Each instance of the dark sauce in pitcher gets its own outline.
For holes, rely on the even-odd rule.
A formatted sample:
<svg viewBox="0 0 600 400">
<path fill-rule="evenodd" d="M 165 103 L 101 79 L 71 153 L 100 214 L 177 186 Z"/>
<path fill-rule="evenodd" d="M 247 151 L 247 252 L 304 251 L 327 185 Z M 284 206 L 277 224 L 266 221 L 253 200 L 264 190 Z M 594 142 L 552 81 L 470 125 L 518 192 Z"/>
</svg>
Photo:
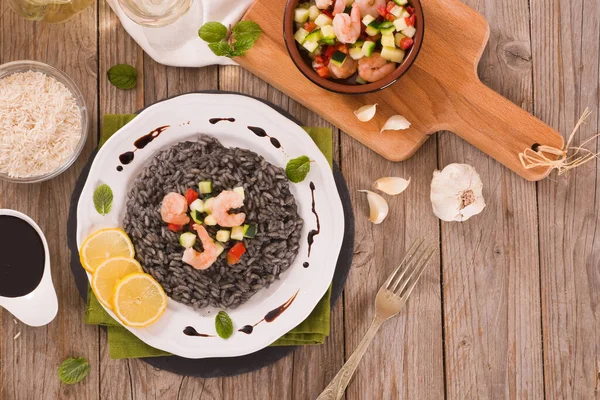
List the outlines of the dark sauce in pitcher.
<svg viewBox="0 0 600 400">
<path fill-rule="evenodd" d="M 43 242 L 36 230 L 27 222 L 17 217 L 4 215 L 0 215 L 0 296 L 13 298 L 27 295 L 37 288 L 43 276 L 46 259 Z"/>
</svg>

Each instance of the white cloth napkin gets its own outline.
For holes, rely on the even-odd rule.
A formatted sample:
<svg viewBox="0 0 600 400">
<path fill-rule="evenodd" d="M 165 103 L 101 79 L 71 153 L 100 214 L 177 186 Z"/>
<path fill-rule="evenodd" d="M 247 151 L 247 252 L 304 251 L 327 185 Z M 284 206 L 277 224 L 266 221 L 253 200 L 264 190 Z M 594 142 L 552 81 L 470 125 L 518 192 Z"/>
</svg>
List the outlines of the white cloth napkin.
<svg viewBox="0 0 600 400">
<path fill-rule="evenodd" d="M 125 29 L 150 57 L 161 64 L 179 67 L 199 67 L 216 64 L 227 65 L 237 65 L 229 58 L 215 56 L 204 41 L 198 37 L 197 32 L 201 25 L 206 22 L 220 22 L 227 26 L 232 25 L 239 21 L 253 2 L 253 0 L 194 0 L 190 10 L 181 18 L 171 25 L 159 28 L 151 28 L 140 26 L 127 17 L 117 0 L 106 0 L 120 20 Z"/>
</svg>

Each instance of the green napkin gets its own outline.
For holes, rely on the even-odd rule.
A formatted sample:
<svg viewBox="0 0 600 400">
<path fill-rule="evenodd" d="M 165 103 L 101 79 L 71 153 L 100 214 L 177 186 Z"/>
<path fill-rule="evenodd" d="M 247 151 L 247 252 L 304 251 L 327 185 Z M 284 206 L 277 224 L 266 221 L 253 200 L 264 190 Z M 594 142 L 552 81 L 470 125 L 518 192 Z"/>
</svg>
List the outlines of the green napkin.
<svg viewBox="0 0 600 400">
<path fill-rule="evenodd" d="M 89 287 L 88 289 L 88 299 L 84 319 L 86 324 L 107 326 L 108 333 L 109 356 L 114 359 L 166 356 L 170 354 L 147 345 L 126 329 L 106 312 Z M 307 319 L 273 343 L 272 346 L 323 344 L 330 331 L 330 305 L 331 287 L 314 309 Z M 109 114 L 104 117 L 99 146 L 100 147 L 117 131 L 137 116 L 134 114 Z M 327 128 L 315 128 L 305 127 L 305 129 L 332 165 L 332 130 Z"/>
</svg>

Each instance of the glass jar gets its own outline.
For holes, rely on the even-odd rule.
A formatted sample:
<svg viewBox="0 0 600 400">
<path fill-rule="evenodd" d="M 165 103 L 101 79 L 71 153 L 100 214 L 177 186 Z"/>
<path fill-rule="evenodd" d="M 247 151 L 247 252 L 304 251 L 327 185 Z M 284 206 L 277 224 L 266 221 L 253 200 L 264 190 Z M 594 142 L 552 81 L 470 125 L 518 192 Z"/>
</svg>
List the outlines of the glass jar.
<svg viewBox="0 0 600 400">
<path fill-rule="evenodd" d="M 60 23 L 68 20 L 92 4 L 96 0 L 8 0 L 9 5 L 14 11 L 28 20 L 41 21 L 52 23 Z"/>
<path fill-rule="evenodd" d="M 190 10 L 193 0 L 118 0 L 121 7 L 127 16 L 133 21 L 142 26 L 155 28 L 162 27 L 172 24 L 181 18 Z"/>
</svg>

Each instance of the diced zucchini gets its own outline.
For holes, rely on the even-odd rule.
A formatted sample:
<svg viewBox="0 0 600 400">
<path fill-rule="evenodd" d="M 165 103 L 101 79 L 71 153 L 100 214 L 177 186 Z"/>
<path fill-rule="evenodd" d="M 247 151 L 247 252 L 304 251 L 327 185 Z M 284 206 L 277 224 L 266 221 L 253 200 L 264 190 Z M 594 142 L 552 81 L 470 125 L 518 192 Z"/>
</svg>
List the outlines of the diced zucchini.
<svg viewBox="0 0 600 400">
<path fill-rule="evenodd" d="M 197 210 L 192 210 L 190 214 L 191 217 L 194 222 L 198 224 L 202 224 L 203 222 L 203 220 L 200 214 L 202 213 Z"/>
<path fill-rule="evenodd" d="M 235 240 L 242 241 L 244 237 L 244 226 L 236 226 L 238 227 L 233 227 L 231 231 L 231 239 Z"/>
<path fill-rule="evenodd" d="M 395 42 L 393 34 L 383 34 L 381 38 L 381 45 L 384 47 L 395 47 Z"/>
<path fill-rule="evenodd" d="M 399 18 L 404 10 L 401 6 L 395 5 L 389 12 L 397 18 Z"/>
<path fill-rule="evenodd" d="M 190 204 L 189 208 L 192 210 L 196 210 L 200 212 L 204 212 L 204 201 L 200 199 L 196 199 Z"/>
<path fill-rule="evenodd" d="M 232 191 L 240 195 L 243 200 L 245 199 L 245 195 L 244 188 L 240 186 L 241 187 L 235 187 Z"/>
<path fill-rule="evenodd" d="M 299 28 L 294 35 L 295 40 L 300 44 L 303 44 L 305 41 L 307 36 L 310 33 L 303 28 Z"/>
<path fill-rule="evenodd" d="M 334 29 L 332 25 L 326 25 L 321 28 L 322 37 L 325 39 L 335 39 L 336 37 Z"/>
<path fill-rule="evenodd" d="M 404 6 L 404 5 L 408 4 L 408 0 L 394 0 L 395 3 L 400 6 Z"/>
<path fill-rule="evenodd" d="M 393 24 L 398 32 L 402 31 L 402 30 L 406 29 L 407 25 L 405 20 L 404 18 L 401 18 L 394 20 Z"/>
<path fill-rule="evenodd" d="M 303 47 L 307 50 L 312 53 L 313 52 L 319 47 L 319 43 L 318 42 L 306 41 L 305 42 L 303 45 Z"/>
<path fill-rule="evenodd" d="M 342 65 L 345 61 L 347 57 L 348 56 L 344 53 L 336 50 L 331 57 L 331 62 L 334 64 L 338 66 L 342 66 Z"/>
<path fill-rule="evenodd" d="M 201 181 L 198 186 L 199 188 L 199 192 L 202 194 L 208 194 L 212 192 L 212 182 L 210 181 Z"/>
<path fill-rule="evenodd" d="M 315 20 L 314 23 L 320 27 L 322 27 L 328 25 L 332 25 L 332 21 L 333 22 L 331 18 L 324 14 L 320 14 Z"/>
<path fill-rule="evenodd" d="M 306 37 L 306 41 L 311 42 L 316 42 L 322 38 L 322 34 L 321 29 L 315 29 L 315 30 L 309 33 Z"/>
<path fill-rule="evenodd" d="M 230 234 L 231 234 L 229 230 L 218 230 L 216 234 L 216 240 L 223 243 L 228 242 L 230 238 Z"/>
<path fill-rule="evenodd" d="M 179 239 L 180 243 L 181 246 L 187 249 L 193 247 L 196 241 L 196 236 L 195 234 L 190 232 L 186 232 L 186 233 L 181 234 Z"/>
<path fill-rule="evenodd" d="M 394 37 L 395 39 L 395 47 L 400 47 L 400 43 L 403 38 L 405 38 L 407 37 L 403 34 L 399 32 L 400 33 L 396 33 Z"/>
<path fill-rule="evenodd" d="M 370 25 L 366 27 L 365 33 L 370 36 L 375 36 L 379 34 L 379 30 L 371 25 Z"/>
<path fill-rule="evenodd" d="M 389 61 L 393 62 L 400 63 L 403 61 L 405 54 L 404 50 L 392 47 L 383 47 L 381 53 L 381 57 Z"/>
<path fill-rule="evenodd" d="M 321 13 L 320 9 L 315 5 L 311 5 L 309 9 L 309 20 L 314 22 Z"/>
<path fill-rule="evenodd" d="M 203 212 L 209 214 L 213 213 L 212 212 L 214 201 L 215 201 L 213 196 L 204 202 L 204 207 Z"/>
<path fill-rule="evenodd" d="M 225 250 L 224 246 L 220 243 L 219 242 L 215 242 L 215 244 L 217 251 L 217 257 L 221 255 L 224 251 Z"/>
<path fill-rule="evenodd" d="M 327 45 L 334 45 L 335 43 L 335 39 L 331 38 L 329 39 L 325 38 L 321 38 L 323 39 L 319 40 L 319 43 Z M 315 55 L 317 55 L 316 53 Z"/>
<path fill-rule="evenodd" d="M 359 84 L 364 84 L 368 83 L 367 81 L 363 79 L 359 76 L 357 76 L 355 80 L 356 83 Z"/>
<path fill-rule="evenodd" d="M 370 57 L 372 54 L 375 48 L 375 42 L 369 41 L 365 41 L 362 48 L 362 52 L 365 57 Z"/>
<path fill-rule="evenodd" d="M 304 8 L 296 8 L 295 10 L 294 17 L 294 21 L 300 23 L 304 23 L 308 21 L 309 17 L 310 14 L 308 9 Z"/>
<path fill-rule="evenodd" d="M 412 38 L 415 36 L 416 32 L 416 28 L 412 26 L 408 26 L 403 30 L 402 31 L 403 34 L 410 38 Z"/>
<path fill-rule="evenodd" d="M 375 18 L 369 14 L 368 14 L 362 19 L 362 23 L 366 26 L 369 26 L 374 20 L 375 22 Z"/>
<path fill-rule="evenodd" d="M 253 238 L 255 237 L 257 232 L 257 228 L 256 225 L 251 224 L 248 224 L 244 225 L 244 237 L 249 238 Z"/>
<path fill-rule="evenodd" d="M 361 47 L 354 47 L 349 49 L 349 54 L 352 59 L 357 60 L 358 60 L 365 56 L 364 55 Z"/>
<path fill-rule="evenodd" d="M 217 225 L 217 223 L 215 219 L 212 215 L 208 215 L 204 220 L 204 224 L 208 225 L 209 226 L 213 226 Z"/>
</svg>

